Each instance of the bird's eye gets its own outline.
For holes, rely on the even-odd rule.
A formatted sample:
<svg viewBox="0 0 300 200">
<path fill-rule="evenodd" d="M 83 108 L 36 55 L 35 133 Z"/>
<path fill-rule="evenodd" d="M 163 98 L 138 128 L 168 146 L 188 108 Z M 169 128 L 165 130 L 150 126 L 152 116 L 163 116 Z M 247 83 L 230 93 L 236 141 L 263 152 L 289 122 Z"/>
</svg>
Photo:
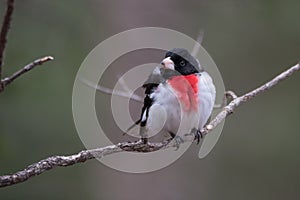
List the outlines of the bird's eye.
<svg viewBox="0 0 300 200">
<path fill-rule="evenodd" d="M 183 59 L 181 62 L 180 60 L 180 64 L 179 62 L 180 66 L 182 66 L 182 67 L 186 65 L 186 63 Z"/>
</svg>

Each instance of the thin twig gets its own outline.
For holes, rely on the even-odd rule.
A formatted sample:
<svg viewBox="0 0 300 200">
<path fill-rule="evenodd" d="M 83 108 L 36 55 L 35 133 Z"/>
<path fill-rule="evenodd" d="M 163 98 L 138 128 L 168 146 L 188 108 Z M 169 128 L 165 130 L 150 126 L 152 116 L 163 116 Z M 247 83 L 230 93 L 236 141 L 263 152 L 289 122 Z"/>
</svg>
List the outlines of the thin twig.
<svg viewBox="0 0 300 200">
<path fill-rule="evenodd" d="M 130 89 L 125 81 L 121 75 L 118 79 L 118 81 L 122 87 L 124 91 L 128 93 L 129 94 L 133 93 L 134 92 Z"/>
<path fill-rule="evenodd" d="M 17 78 L 23 74 L 31 70 L 36 67 L 36 66 L 41 65 L 46 62 L 49 61 L 53 60 L 54 58 L 50 56 L 46 56 L 46 57 L 41 58 L 34 61 L 28 64 L 21 69 L 14 73 L 12 75 L 1 80 L 1 83 L 3 87 L 2 89 L 3 89 L 8 85 L 11 83 Z M 0 93 L 2 91 L 4 91 L 0 89 Z"/>
<path fill-rule="evenodd" d="M 14 0 L 7 0 L 7 6 L 6 11 L 2 25 L 0 36 L 0 79 L 1 81 L 2 73 L 2 68 L 4 55 L 4 51 L 6 46 L 7 38 L 8 31 L 10 27 L 11 18 L 14 8 Z M 2 86 L 0 83 L 0 91 L 2 87 Z"/>
<path fill-rule="evenodd" d="M 135 142 L 129 143 L 131 142 L 118 143 L 118 144 L 95 149 L 81 151 L 80 153 L 68 156 L 53 156 L 40 161 L 29 166 L 25 169 L 14 174 L 0 176 L 0 187 L 3 187 L 23 182 L 34 176 L 38 175 L 46 171 L 58 166 L 64 166 L 64 167 L 73 165 L 77 163 L 81 163 L 96 157 L 101 158 L 108 155 L 124 151 L 141 152 L 152 152 L 160 149 L 164 149 L 169 148 L 174 146 L 174 140 L 167 139 L 161 142 L 155 143 L 142 144 L 141 141 Z M 243 95 L 238 98 L 233 92 L 229 92 L 234 99 L 226 106 L 223 109 L 212 121 L 201 130 L 202 134 L 205 135 L 215 128 L 219 124 L 241 104 L 255 97 L 259 94 L 265 92 L 271 88 L 276 85 L 281 81 L 287 78 L 300 69 L 300 63 L 294 66 L 283 72 L 268 82 L 254 90 Z M 185 141 L 191 141 L 189 140 L 185 139 Z"/>
<path fill-rule="evenodd" d="M 80 81 L 86 85 L 90 87 L 106 94 L 114 95 L 122 97 L 131 99 L 137 102 L 143 102 L 143 98 L 135 94 L 130 95 L 129 89 L 126 91 L 113 90 L 103 86 L 96 84 L 92 83 L 92 82 L 82 78 L 80 78 Z"/>
<path fill-rule="evenodd" d="M 204 31 L 202 30 L 200 30 L 198 34 L 197 40 L 193 48 L 191 55 L 195 57 L 196 57 L 197 53 L 198 54 L 200 48 L 201 43 L 202 44 L 204 36 Z M 198 45 L 199 43 L 200 45 Z"/>
</svg>

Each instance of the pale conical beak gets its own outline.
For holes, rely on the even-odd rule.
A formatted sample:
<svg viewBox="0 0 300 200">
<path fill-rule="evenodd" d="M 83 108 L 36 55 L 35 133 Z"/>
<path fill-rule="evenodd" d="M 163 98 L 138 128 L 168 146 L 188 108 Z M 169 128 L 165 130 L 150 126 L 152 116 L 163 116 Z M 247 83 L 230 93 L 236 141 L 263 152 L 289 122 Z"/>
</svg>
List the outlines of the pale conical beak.
<svg viewBox="0 0 300 200">
<path fill-rule="evenodd" d="M 171 57 L 168 57 L 164 59 L 163 60 L 161 63 L 164 67 L 172 70 L 175 70 L 174 63 L 170 58 Z"/>
</svg>

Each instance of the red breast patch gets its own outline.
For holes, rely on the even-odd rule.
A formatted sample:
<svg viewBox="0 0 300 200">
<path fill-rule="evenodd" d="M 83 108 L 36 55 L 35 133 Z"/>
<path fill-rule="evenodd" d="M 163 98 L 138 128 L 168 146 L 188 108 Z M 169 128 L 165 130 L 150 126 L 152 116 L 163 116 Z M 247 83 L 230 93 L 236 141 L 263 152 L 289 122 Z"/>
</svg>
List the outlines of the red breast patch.
<svg viewBox="0 0 300 200">
<path fill-rule="evenodd" d="M 171 78 L 168 82 L 170 85 L 175 91 L 177 96 L 185 111 L 197 111 L 198 109 L 198 81 L 198 76 L 194 74 L 190 75 L 184 76 L 175 76 Z"/>
</svg>

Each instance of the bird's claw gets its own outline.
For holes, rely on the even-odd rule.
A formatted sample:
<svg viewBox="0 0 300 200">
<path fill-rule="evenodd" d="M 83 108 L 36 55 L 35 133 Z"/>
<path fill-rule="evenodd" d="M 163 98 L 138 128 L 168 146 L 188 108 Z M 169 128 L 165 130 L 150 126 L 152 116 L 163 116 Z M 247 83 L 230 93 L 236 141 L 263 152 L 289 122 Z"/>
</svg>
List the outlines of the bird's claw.
<svg viewBox="0 0 300 200">
<path fill-rule="evenodd" d="M 148 142 L 148 138 L 141 138 L 141 142 L 144 144 L 147 144 Z"/>
<path fill-rule="evenodd" d="M 184 142 L 184 141 L 181 137 L 176 135 L 173 139 L 174 141 L 174 146 L 176 149 L 174 150 L 178 150 L 180 146 L 180 144 L 183 144 Z"/>
<path fill-rule="evenodd" d="M 199 143 L 201 138 L 202 140 L 203 136 L 202 132 L 198 129 L 193 129 L 192 132 L 194 135 L 194 142 L 196 139 L 197 143 L 198 145 Z"/>
</svg>

